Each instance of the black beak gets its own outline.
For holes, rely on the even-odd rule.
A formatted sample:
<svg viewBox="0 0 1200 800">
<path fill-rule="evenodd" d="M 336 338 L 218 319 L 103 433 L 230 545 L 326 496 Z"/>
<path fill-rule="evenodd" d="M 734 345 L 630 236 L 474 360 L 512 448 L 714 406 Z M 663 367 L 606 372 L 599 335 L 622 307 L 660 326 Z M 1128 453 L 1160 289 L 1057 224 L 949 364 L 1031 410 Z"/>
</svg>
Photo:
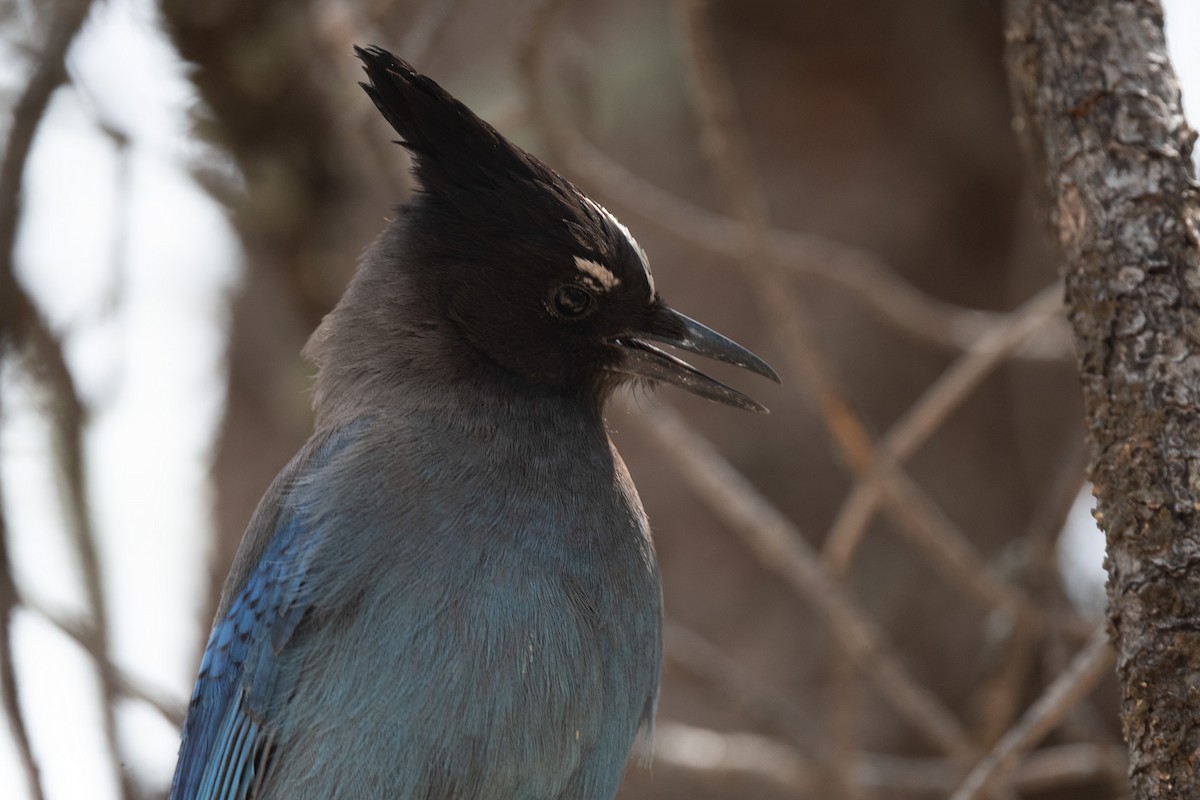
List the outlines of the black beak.
<svg viewBox="0 0 1200 800">
<path fill-rule="evenodd" d="M 779 376 L 768 364 L 752 352 L 719 333 L 664 305 L 654 310 L 646 329 L 610 340 L 620 351 L 620 360 L 610 368 L 625 375 L 670 383 L 705 398 L 743 409 L 764 413 L 769 411 L 758 402 L 711 377 L 682 360 L 648 343 L 647 339 L 738 366 L 780 383 Z"/>
</svg>

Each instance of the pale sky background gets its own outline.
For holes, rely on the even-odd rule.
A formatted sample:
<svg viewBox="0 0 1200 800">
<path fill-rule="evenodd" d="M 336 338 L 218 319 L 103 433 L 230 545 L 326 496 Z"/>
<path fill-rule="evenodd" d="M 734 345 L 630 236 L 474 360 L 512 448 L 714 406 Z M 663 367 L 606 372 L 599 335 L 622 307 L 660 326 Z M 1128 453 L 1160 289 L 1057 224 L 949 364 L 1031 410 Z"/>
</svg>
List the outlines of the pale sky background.
<svg viewBox="0 0 1200 800">
<path fill-rule="evenodd" d="M 209 512 L 208 457 L 222 402 L 222 340 L 228 296 L 240 276 L 240 250 L 222 211 L 188 176 L 197 159 L 220 158 L 189 137 L 187 115 L 196 97 L 165 36 L 157 30 L 151 0 L 111 0 L 96 6 L 68 61 L 75 87 L 57 91 L 37 137 L 26 175 L 27 196 L 17 255 L 18 276 L 66 339 L 68 360 L 86 400 L 98 410 L 87 440 L 93 485 L 89 486 L 110 596 L 115 661 L 132 675 L 182 701 L 190 692 L 195 670 L 193 643 L 210 622 L 200 619 Z M 21 699 L 49 800 L 114 800 L 117 790 L 101 738 L 95 672 L 75 643 L 34 613 L 23 609 L 14 620 Z M 84 612 L 83 592 L 63 531 L 46 427 L 26 381 L 11 368 L 0 375 L 7 414 L 0 421 L 0 474 L 20 591 L 42 606 L 66 615 Z M 150 789 L 165 789 L 173 769 L 179 734 L 144 704 L 128 703 L 118 715 L 129 775 Z M 1090 497 L 1084 495 L 1073 510 L 1063 542 L 1069 589 L 1086 606 L 1101 602 L 1103 540 L 1089 520 Z M 1185 108 L 1193 127 L 1200 127 L 1200 1 L 1164 0 L 1174 65 L 1183 82 Z M 0 725 L 0 796 L 17 800 L 29 796 L 7 725 Z M 0 91 L 10 95 L 23 87 L 25 61 L 0 42 Z M 124 156 L 100 128 L 106 123 L 131 138 Z"/>
</svg>

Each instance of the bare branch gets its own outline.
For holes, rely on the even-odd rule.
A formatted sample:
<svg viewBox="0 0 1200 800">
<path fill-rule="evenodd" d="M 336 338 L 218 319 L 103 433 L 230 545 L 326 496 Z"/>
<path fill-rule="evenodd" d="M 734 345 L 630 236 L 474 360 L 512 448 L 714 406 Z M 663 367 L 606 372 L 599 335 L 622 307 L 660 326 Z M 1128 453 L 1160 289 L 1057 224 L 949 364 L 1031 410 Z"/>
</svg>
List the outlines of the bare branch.
<svg viewBox="0 0 1200 800">
<path fill-rule="evenodd" d="M 787 697 L 745 674 L 725 653 L 692 630 L 668 617 L 664 622 L 664 654 L 667 660 L 705 682 L 733 705 L 751 721 L 786 738 L 797 748 L 814 749 L 814 731 L 808 720 L 811 716 Z"/>
<path fill-rule="evenodd" d="M 714 253 L 733 259 L 744 258 L 752 232 L 743 221 L 704 209 L 643 179 L 594 146 L 572 127 L 566 115 L 551 111 L 548 101 L 549 90 L 541 63 L 541 49 L 554 16 L 565 0 L 544 0 L 534 13 L 518 58 L 531 112 L 555 160 L 598 195 L 609 198 L 612 203 L 671 234 Z M 906 282 L 876 254 L 819 235 L 765 227 L 761 233 L 768 262 L 795 275 L 819 279 L 847 291 L 882 319 L 915 338 L 966 351 L 998 321 L 997 313 L 962 308 L 928 296 Z M 1041 338 L 1018 353 L 1021 358 L 1060 360 L 1070 356 L 1070 344 L 1064 335 Z"/>
<path fill-rule="evenodd" d="M 825 625 L 836 631 L 859 669 L 871 678 L 887 700 L 923 734 L 947 753 L 966 757 L 970 752 L 969 738 L 958 721 L 933 694 L 914 680 L 889 648 L 876 626 L 852 604 L 821 566 L 819 557 L 807 543 L 801 533 L 674 411 L 660 407 L 641 416 L 632 415 L 647 436 L 652 438 L 692 485 L 698 495 L 718 513 L 749 548 L 765 569 L 779 575 L 811 605 Z"/>
<path fill-rule="evenodd" d="M 842 458 L 860 479 L 877 468 L 884 501 L 910 539 L 932 557 L 934 565 L 983 602 L 1014 614 L 1021 608 L 1031 617 L 1038 617 L 1035 605 L 1026 601 L 1023 592 L 993 577 L 965 535 L 956 528 L 924 490 L 900 470 L 897 460 L 887 461 L 877 450 L 863 421 L 857 416 L 809 333 L 799 306 L 791 302 L 765 242 L 769 213 L 755 183 L 749 155 L 737 120 L 732 91 L 718 57 L 703 0 L 678 0 L 694 103 L 699 112 L 704 149 L 737 218 L 748 231 L 740 261 L 766 310 L 768 321 L 792 367 L 813 394 Z M 989 362 L 983 358 L 983 369 L 967 370 L 953 383 L 943 385 L 926 408 L 933 413 L 915 415 L 901 431 L 901 447 L 931 430 L 941 408 L 950 404 L 971 381 L 981 379 Z M 1051 305 L 1044 295 L 1038 301 Z"/>
<path fill-rule="evenodd" d="M 152 687 L 145 679 L 134 677 L 112 662 L 110 656 L 100 648 L 101 642 L 94 628 L 83 620 L 73 619 L 52 611 L 26 596 L 21 602 L 22 606 L 36 613 L 80 645 L 96 663 L 104 662 L 106 670 L 113 675 L 117 689 L 122 696 L 144 702 L 157 712 L 163 719 L 176 728 L 182 728 L 187 704 L 164 689 Z"/>
<path fill-rule="evenodd" d="M 720 773 L 735 777 L 746 775 L 768 780 L 791 790 L 799 797 L 818 795 L 823 787 L 824 772 L 819 766 L 805 759 L 787 746 L 760 735 L 747 733 L 725 733 L 672 722 L 661 722 L 656 727 L 654 758 L 655 765 L 687 770 L 701 771 L 711 778 Z"/>
<path fill-rule="evenodd" d="M 1097 630 L 1091 641 L 1073 660 L 1066 670 L 1057 677 L 1022 717 L 979 762 L 952 796 L 950 800 L 977 800 L 1002 783 L 1016 765 L 1022 754 L 1033 747 L 1073 708 L 1081 701 L 1112 668 L 1114 655 L 1103 628 Z"/>
<path fill-rule="evenodd" d="M 797 797 L 821 797 L 826 788 L 825 771 L 820 764 L 806 759 L 778 741 L 757 734 L 722 732 L 665 720 L 656 727 L 655 767 L 700 773 L 707 777 L 753 777 L 792 790 Z M 1124 757 L 1121 749 L 1087 744 L 1068 744 L 1042 749 L 1028 756 L 1008 778 L 1015 791 L 1034 793 L 1082 784 L 1111 776 Z M 962 778 L 962 764 L 953 759 L 915 758 L 863 752 L 855 773 L 855 785 L 865 792 L 944 798 Z"/>
<path fill-rule="evenodd" d="M 0 509 L 0 698 L 26 779 L 33 800 L 42 800 L 45 796 L 40 773 L 19 701 L 15 662 L 13 655 L 12 620 L 14 612 L 18 606 L 18 596 L 12 573 L 12 566 L 8 552 L 8 533 L 2 506 Z"/>
<path fill-rule="evenodd" d="M 989 374 L 1001 365 L 1030 337 L 1056 316 L 1061 305 L 1059 287 L 1053 286 L 1042 291 L 1021 308 L 1000 319 L 931 386 L 892 427 L 878 445 L 878 457 L 869 470 L 862 474 L 839 511 L 824 546 L 823 557 L 833 570 L 839 572 L 847 568 L 878 505 L 889 493 L 889 482 L 897 481 L 896 468 L 908 459 Z M 970 549 L 957 545 L 963 538 L 954 534 L 925 540 L 927 549 L 956 576 L 961 584 L 991 604 L 1012 607 L 1019 603 L 1011 590 L 998 582 Z M 923 495 L 914 497 L 911 482 L 904 479 L 890 491 L 903 493 L 926 508 L 932 506 Z M 919 524 L 909 529 L 919 531 L 931 529 L 927 524 Z"/>
<path fill-rule="evenodd" d="M 90 513 L 86 497 L 83 438 L 84 411 L 58 340 L 14 277 L 13 252 L 20 216 L 23 174 L 32 142 L 53 91 L 66 80 L 65 58 L 68 48 L 83 23 L 90 6 L 89 0 L 61 0 L 54 10 L 45 43 L 26 86 L 16 104 L 0 170 L 0 299 L 0 319 L 7 320 L 0 342 L 25 355 L 40 366 L 28 372 L 45 385 L 51 397 L 53 432 L 59 467 L 64 475 L 70 533 L 84 579 L 84 588 L 101 654 L 107 654 L 108 628 L 107 607 Z M 100 677 L 102 700 L 101 717 L 113 768 L 123 798 L 133 798 L 133 788 L 123 768 L 117 734 L 114 703 L 117 693 L 116 680 L 107 656 L 94 662 Z"/>
</svg>

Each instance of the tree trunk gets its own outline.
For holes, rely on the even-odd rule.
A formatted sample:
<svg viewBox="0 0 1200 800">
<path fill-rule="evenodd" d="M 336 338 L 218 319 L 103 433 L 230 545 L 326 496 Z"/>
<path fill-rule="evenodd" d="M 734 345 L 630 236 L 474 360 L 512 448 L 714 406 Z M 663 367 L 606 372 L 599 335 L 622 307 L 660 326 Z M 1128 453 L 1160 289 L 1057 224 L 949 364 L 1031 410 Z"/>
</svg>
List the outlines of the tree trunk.
<svg viewBox="0 0 1200 800">
<path fill-rule="evenodd" d="M 1200 258 L 1200 209 L 1190 154 L 1195 135 L 1182 117 L 1179 88 L 1166 54 L 1161 7 L 1150 0 L 1098 3 L 1093 0 L 1008 0 L 1007 55 L 1019 129 L 1027 140 L 1053 231 L 1063 256 L 1069 315 L 1075 334 L 1099 523 L 1106 531 L 1110 634 L 1117 649 L 1124 732 L 1130 751 L 1130 773 L 1135 798 L 1200 797 L 1196 760 L 1200 752 L 1200 560 Z"/>
</svg>

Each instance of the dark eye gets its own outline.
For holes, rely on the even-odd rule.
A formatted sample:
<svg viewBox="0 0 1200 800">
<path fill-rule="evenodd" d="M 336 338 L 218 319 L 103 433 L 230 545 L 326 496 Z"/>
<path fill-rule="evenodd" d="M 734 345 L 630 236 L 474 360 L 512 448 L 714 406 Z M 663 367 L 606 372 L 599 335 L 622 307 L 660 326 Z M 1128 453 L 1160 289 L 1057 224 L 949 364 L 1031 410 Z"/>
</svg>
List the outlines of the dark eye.
<svg viewBox="0 0 1200 800">
<path fill-rule="evenodd" d="M 550 295 L 548 304 L 551 311 L 557 316 L 563 319 L 570 320 L 580 319 L 591 313 L 594 309 L 596 298 L 591 292 L 584 288 L 575 284 L 566 284 L 555 289 Z"/>
</svg>

